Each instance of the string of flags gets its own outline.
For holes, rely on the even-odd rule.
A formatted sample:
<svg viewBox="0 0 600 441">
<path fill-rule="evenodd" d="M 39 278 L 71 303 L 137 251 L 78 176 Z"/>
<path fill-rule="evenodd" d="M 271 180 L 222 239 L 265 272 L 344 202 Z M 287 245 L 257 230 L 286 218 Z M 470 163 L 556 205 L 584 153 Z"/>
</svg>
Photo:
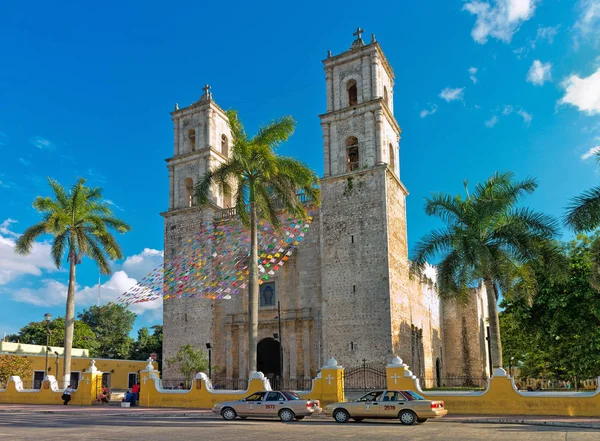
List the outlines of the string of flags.
<svg viewBox="0 0 600 441">
<path fill-rule="evenodd" d="M 160 299 L 189 298 L 230 299 L 247 287 L 249 275 L 250 233 L 237 217 L 223 220 L 203 223 L 194 236 L 181 244 L 178 251 L 119 297 L 116 302 L 125 306 L 132 304 L 152 301 Z M 314 212 L 310 210 L 306 219 L 296 218 L 283 211 L 278 217 L 281 225 L 278 230 L 265 220 L 260 220 L 258 226 L 258 260 L 259 284 L 264 283 L 274 276 L 289 260 L 298 246 L 303 242 L 312 222 Z"/>
</svg>

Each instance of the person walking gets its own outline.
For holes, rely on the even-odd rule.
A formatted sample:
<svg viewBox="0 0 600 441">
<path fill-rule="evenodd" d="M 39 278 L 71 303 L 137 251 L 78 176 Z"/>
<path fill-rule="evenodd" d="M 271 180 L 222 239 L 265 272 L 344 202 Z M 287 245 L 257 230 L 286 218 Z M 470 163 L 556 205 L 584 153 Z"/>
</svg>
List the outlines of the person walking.
<svg viewBox="0 0 600 441">
<path fill-rule="evenodd" d="M 140 385 L 140 383 L 138 382 L 132 386 L 132 392 L 131 407 L 134 407 L 139 399 Z"/>
<path fill-rule="evenodd" d="M 64 390 L 62 395 L 61 398 L 63 400 L 63 404 L 66 405 L 70 402 L 71 398 L 71 396 L 74 391 L 71 387 L 70 383 L 65 390 Z"/>
</svg>

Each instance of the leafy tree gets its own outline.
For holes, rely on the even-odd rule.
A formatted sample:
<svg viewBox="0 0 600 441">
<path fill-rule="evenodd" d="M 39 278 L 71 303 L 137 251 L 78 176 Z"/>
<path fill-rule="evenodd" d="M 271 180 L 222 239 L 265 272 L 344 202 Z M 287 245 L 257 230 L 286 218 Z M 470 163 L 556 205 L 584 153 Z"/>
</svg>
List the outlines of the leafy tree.
<svg viewBox="0 0 600 441">
<path fill-rule="evenodd" d="M 47 178 L 54 194 L 54 198 L 37 196 L 32 206 L 43 215 L 42 221 L 28 228 L 16 243 L 15 251 L 21 255 L 29 254 L 36 239 L 46 233 L 54 236 L 51 249 L 52 258 L 57 268 L 61 266 L 66 253 L 69 263 L 69 280 L 66 306 L 64 348 L 64 378 L 66 382 L 70 377 L 75 315 L 75 299 L 76 265 L 83 256 L 89 256 L 99 267 L 101 272 L 107 275 L 111 273 L 108 259 L 118 259 L 123 257 L 120 247 L 109 229 L 113 229 L 120 233 L 128 232 L 131 228 L 126 223 L 114 216 L 111 209 L 102 198 L 101 188 L 90 188 L 85 186 L 85 179 L 80 179 L 68 192 L 55 180 Z"/>
<path fill-rule="evenodd" d="M 9 336 L 9 340 L 26 344 L 46 345 L 46 321 L 39 322 L 31 322 L 27 325 L 21 328 L 18 334 Z M 99 345 L 92 330 L 88 325 L 76 319 L 74 324 L 73 347 L 90 350 L 90 356 L 96 356 L 95 350 Z M 61 316 L 51 321 L 49 325 L 50 335 L 49 341 L 51 346 L 64 346 L 64 336 L 65 320 Z"/>
<path fill-rule="evenodd" d="M 0 353 L 0 385 L 5 385 L 9 378 L 16 375 L 24 379 L 31 377 L 33 373 L 32 361 L 23 356 L 8 354 L 4 355 Z"/>
<path fill-rule="evenodd" d="M 205 174 L 195 187 L 195 196 L 200 205 L 209 205 L 211 189 L 222 188 L 224 194 L 234 196 L 237 213 L 243 223 L 249 228 L 251 238 L 249 262 L 249 282 L 248 286 L 249 304 L 248 330 L 249 334 L 248 367 L 250 371 L 256 371 L 257 355 L 258 300 L 258 261 L 257 224 L 260 219 L 266 219 L 277 228 L 280 224 L 277 215 L 277 210 L 282 207 L 293 215 L 303 218 L 307 215 L 305 207 L 296 195 L 301 192 L 317 204 L 321 201 L 317 175 L 298 160 L 277 155 L 275 151 L 278 145 L 287 140 L 294 131 L 295 122 L 289 115 L 260 128 L 255 137 L 248 137 L 236 111 L 230 110 L 227 114 L 232 135 L 232 151 L 228 160 Z"/>
<path fill-rule="evenodd" d="M 560 280 L 538 272 L 540 290 L 531 304 L 512 301 L 504 301 L 505 310 L 502 314 L 503 338 L 509 340 L 523 365 L 522 373 L 527 376 L 550 377 L 565 379 L 574 377 L 583 378 L 596 377 L 600 371 L 600 360 L 597 355 L 600 351 L 600 298 L 590 282 L 590 273 L 593 269 L 594 246 L 598 238 L 581 235 L 576 240 L 566 244 L 565 251 L 569 260 L 568 278 Z M 521 328 L 521 335 L 511 331 L 511 328 Z"/>
<path fill-rule="evenodd" d="M 426 200 L 425 210 L 428 215 L 438 217 L 446 223 L 446 228 L 433 231 L 424 237 L 415 247 L 413 261 L 415 269 L 419 272 L 428 260 L 439 259 L 438 269 L 438 283 L 440 295 L 447 298 L 467 299 L 470 287 L 478 280 L 483 280 L 488 296 L 488 309 L 491 343 L 491 355 L 493 367 L 503 367 L 501 339 L 497 303 L 501 289 L 504 296 L 530 294 L 536 289 L 532 267 L 528 263 L 543 260 L 548 267 L 558 266 L 559 256 L 551 240 L 557 231 L 556 221 L 546 215 L 537 213 L 525 208 L 516 208 L 517 203 L 526 195 L 532 193 L 538 185 L 532 178 L 515 183 L 513 173 L 496 173 L 486 181 L 477 185 L 473 194 L 469 195 L 466 183 L 467 197 L 436 194 Z"/>
<path fill-rule="evenodd" d="M 92 306 L 78 315 L 79 319 L 90 327 L 93 332 L 98 343 L 97 356 L 104 358 L 128 358 L 133 344 L 133 340 L 129 335 L 133 327 L 135 321 L 136 315 L 121 305 L 111 303 L 102 307 Z"/>
<path fill-rule="evenodd" d="M 600 185 L 590 189 L 578 196 L 572 199 L 567 211 L 564 222 L 576 232 L 588 232 L 600 227 Z M 600 164 L 600 152 L 596 153 L 596 161 Z"/>
<path fill-rule="evenodd" d="M 187 344 L 180 347 L 176 355 L 170 359 L 164 360 L 168 366 L 178 365 L 179 371 L 184 377 L 188 385 L 194 377 L 196 373 L 207 371 L 209 365 L 207 355 L 205 352 L 200 349 L 195 349 L 191 344 Z"/>
<path fill-rule="evenodd" d="M 159 366 L 159 370 L 162 370 L 162 356 L 163 334 L 163 325 L 156 325 L 151 327 L 153 332 L 150 335 L 150 331 L 146 326 L 138 330 L 138 339 L 134 342 L 131 353 L 131 359 L 138 360 L 147 360 L 152 353 L 157 353 L 157 362 Z"/>
</svg>

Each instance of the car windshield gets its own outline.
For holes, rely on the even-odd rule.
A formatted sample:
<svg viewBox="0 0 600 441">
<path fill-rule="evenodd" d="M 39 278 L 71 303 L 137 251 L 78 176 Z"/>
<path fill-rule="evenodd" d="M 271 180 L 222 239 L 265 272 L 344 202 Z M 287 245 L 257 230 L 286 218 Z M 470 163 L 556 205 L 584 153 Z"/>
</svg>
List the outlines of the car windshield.
<svg viewBox="0 0 600 441">
<path fill-rule="evenodd" d="M 372 392 L 360 398 L 358 401 L 376 401 L 378 398 L 383 392 L 381 391 L 374 391 L 376 392 Z"/>
<path fill-rule="evenodd" d="M 300 400 L 302 399 L 296 392 L 284 391 L 282 392 L 284 395 L 288 400 Z"/>
<path fill-rule="evenodd" d="M 244 399 L 246 401 L 261 401 L 264 393 L 260 392 L 259 393 L 255 393 L 249 396 Z"/>
<path fill-rule="evenodd" d="M 425 400 L 425 398 L 414 392 L 410 391 L 403 391 L 404 394 L 408 395 L 414 399 L 412 400 Z"/>
</svg>

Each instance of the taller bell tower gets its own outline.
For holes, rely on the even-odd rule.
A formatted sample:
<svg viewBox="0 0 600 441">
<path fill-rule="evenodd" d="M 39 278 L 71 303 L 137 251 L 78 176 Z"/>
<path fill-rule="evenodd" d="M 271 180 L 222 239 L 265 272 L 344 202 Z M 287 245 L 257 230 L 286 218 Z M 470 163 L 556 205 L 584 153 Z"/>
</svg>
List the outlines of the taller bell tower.
<svg viewBox="0 0 600 441">
<path fill-rule="evenodd" d="M 393 101 L 394 73 L 374 35 L 367 45 L 362 38 L 363 31 L 359 28 L 354 34 L 355 38 L 348 51 L 333 57 L 330 52 L 323 62 L 326 76 L 327 113 L 320 115 L 324 148 L 324 175 L 322 179 L 321 234 L 322 260 L 323 326 L 325 357 L 333 356 L 345 366 L 359 366 L 363 360 L 384 360 L 400 353 L 402 328 L 411 324 L 403 305 L 409 296 L 409 288 L 405 201 L 408 193 L 400 180 L 398 148 L 401 130 L 393 115 Z"/>
</svg>

